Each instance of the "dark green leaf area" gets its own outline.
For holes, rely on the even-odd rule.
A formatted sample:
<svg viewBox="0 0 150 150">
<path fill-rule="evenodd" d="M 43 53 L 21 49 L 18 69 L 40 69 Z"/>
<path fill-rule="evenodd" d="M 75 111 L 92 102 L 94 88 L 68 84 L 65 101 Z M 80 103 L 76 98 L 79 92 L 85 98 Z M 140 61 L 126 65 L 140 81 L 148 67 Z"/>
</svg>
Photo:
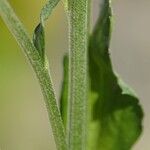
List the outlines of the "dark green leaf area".
<svg viewBox="0 0 150 150">
<path fill-rule="evenodd" d="M 109 52 L 109 45 L 111 33 L 112 16 L 110 4 L 108 0 L 106 0 L 102 7 L 101 14 L 97 22 L 94 32 L 90 38 L 89 49 L 89 65 L 90 87 L 90 103 L 89 101 L 90 108 L 90 112 L 89 135 L 89 143 L 88 150 L 130 150 L 133 145 L 136 141 L 141 133 L 142 128 L 141 121 L 142 123 L 143 114 L 137 98 L 132 90 L 124 84 L 114 72 L 112 68 Z"/>
<path fill-rule="evenodd" d="M 63 61 L 63 67 L 64 71 L 63 76 L 64 79 L 63 80 L 61 92 L 60 103 L 60 110 L 63 121 L 65 127 L 66 129 L 67 123 L 67 118 L 68 102 L 68 84 L 69 76 L 68 78 L 69 74 L 68 70 L 69 64 L 69 60 L 68 55 L 65 55 Z"/>
<path fill-rule="evenodd" d="M 35 28 L 33 36 L 33 41 L 34 45 L 38 51 L 39 53 L 39 54 L 44 61 L 45 53 L 45 37 L 44 28 L 41 23 L 39 24 L 37 24 L 39 25 Z"/>
</svg>

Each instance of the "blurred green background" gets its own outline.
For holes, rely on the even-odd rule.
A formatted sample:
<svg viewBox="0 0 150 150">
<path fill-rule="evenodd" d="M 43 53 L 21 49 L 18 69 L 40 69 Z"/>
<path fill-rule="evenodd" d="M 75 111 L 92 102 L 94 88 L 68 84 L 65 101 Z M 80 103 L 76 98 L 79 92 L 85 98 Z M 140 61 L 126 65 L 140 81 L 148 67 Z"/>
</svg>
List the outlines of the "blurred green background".
<svg viewBox="0 0 150 150">
<path fill-rule="evenodd" d="M 49 125 L 47 114 L 42 95 L 37 80 L 34 75 L 34 73 L 16 42 L 0 18 L 0 150 L 55 150 L 55 146 Z M 149 112 L 150 108 L 149 102 L 150 94 L 149 90 L 150 88 L 150 40 L 149 36 L 150 32 L 150 20 L 149 16 L 150 12 L 150 1 L 146 0 L 115 0 L 113 3 L 115 19 L 111 45 L 111 52 L 113 64 L 115 69 L 122 77 L 125 81 L 133 87 L 138 94 L 145 112 L 144 127 L 144 131 L 138 142 L 134 147 L 133 150 L 150 150 L 150 145 L 149 141 L 150 135 L 150 116 Z M 46 24 L 46 49 L 48 56 L 54 84 L 57 96 L 59 99 L 60 86 L 62 79 L 62 60 L 64 53 L 68 50 L 67 41 L 67 21 L 62 1 L 57 7 L 47 23 Z M 46 0 L 34 0 L 30 1 L 16 0 L 9 0 L 18 15 L 28 30 L 31 36 L 33 31 L 39 20 L 39 14 L 42 7 Z M 97 17 L 100 0 L 93 0 L 93 8 L 92 27 Z"/>
</svg>

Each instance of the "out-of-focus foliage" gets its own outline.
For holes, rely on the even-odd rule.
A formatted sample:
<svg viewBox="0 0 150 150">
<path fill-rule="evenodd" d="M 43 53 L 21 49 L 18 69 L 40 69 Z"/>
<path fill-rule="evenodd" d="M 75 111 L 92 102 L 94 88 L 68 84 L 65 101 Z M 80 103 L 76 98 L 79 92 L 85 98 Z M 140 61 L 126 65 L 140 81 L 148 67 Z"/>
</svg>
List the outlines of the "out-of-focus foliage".
<svg viewBox="0 0 150 150">
<path fill-rule="evenodd" d="M 89 64 L 90 86 L 90 100 L 89 104 L 90 109 L 89 140 L 89 150 L 130 150 L 133 145 L 141 133 L 142 127 L 142 120 L 143 114 L 137 98 L 132 90 L 124 84 L 121 80 L 114 72 L 112 68 L 109 51 L 109 46 L 111 33 L 112 21 L 112 16 L 111 5 L 110 0 L 104 0 L 102 7 L 102 11 L 101 12 L 93 33 L 90 38 L 89 51 Z"/>
</svg>

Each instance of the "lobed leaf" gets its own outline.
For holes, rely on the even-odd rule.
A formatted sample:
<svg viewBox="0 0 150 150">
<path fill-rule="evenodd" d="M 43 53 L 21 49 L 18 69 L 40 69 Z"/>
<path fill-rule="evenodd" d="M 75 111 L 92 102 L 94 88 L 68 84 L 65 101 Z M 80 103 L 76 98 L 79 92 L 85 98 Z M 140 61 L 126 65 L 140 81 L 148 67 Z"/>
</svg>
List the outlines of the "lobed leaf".
<svg viewBox="0 0 150 150">
<path fill-rule="evenodd" d="M 90 112 L 89 133 L 89 137 L 88 141 L 89 143 L 88 150 L 130 150 L 132 146 L 138 138 L 141 133 L 142 129 L 142 125 L 141 124 L 143 116 L 142 110 L 139 104 L 138 98 L 136 97 L 134 92 L 122 82 L 120 78 L 114 73 L 111 63 L 109 51 L 109 46 L 111 33 L 112 19 L 112 15 L 111 4 L 109 0 L 104 0 L 100 14 L 100 15 L 93 33 L 90 38 L 89 49 L 89 64 L 90 86 L 90 98 L 89 106 Z"/>
</svg>

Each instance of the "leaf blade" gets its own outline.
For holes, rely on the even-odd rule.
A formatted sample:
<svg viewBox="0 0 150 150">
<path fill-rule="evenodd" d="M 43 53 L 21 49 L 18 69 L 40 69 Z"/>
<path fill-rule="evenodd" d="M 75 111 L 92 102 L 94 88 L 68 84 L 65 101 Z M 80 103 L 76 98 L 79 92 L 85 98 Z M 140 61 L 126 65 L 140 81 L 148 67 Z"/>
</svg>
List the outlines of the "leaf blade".
<svg viewBox="0 0 150 150">
<path fill-rule="evenodd" d="M 44 6 L 41 11 L 40 18 L 40 22 L 36 27 L 33 34 L 33 41 L 34 45 L 38 51 L 44 63 L 45 63 L 45 35 L 44 28 L 45 24 L 44 26 L 46 20 L 47 20 L 55 7 L 56 7 L 60 0 L 48 0 L 46 4 Z"/>
<path fill-rule="evenodd" d="M 90 102 L 89 102 L 91 106 L 90 111 L 91 121 L 90 119 L 89 146 L 89 150 L 95 149 L 110 150 L 129 150 L 135 142 L 139 136 L 141 132 L 142 128 L 141 123 L 143 117 L 143 113 L 137 98 L 133 92 L 127 87 L 125 85 L 116 75 L 113 70 L 109 54 L 109 46 L 111 34 L 112 22 L 112 15 L 111 4 L 109 0 L 104 0 L 103 2 L 101 14 L 99 18 L 94 31 L 91 37 L 89 47 L 89 70 L 91 87 L 90 96 Z"/>
<path fill-rule="evenodd" d="M 41 57 L 44 62 L 45 56 L 45 36 L 44 29 L 41 23 L 39 23 L 39 25 L 35 28 L 33 36 L 33 41 L 34 45 L 38 51 L 40 56 L 41 56 Z"/>
<path fill-rule="evenodd" d="M 58 150 L 66 150 L 67 145 L 66 142 L 66 138 L 63 125 L 58 107 L 56 101 L 56 99 L 51 78 L 51 77 L 48 71 L 45 67 L 43 63 L 43 61 L 40 56 L 28 34 L 26 30 L 19 19 L 16 15 L 14 11 L 11 7 L 7 0 L 0 0 L 0 15 L 10 31 L 13 35 L 25 54 L 29 61 L 36 74 L 37 78 L 39 81 L 40 87 L 41 87 L 45 102 L 48 114 L 48 115 L 51 125 L 54 137 Z"/>
<path fill-rule="evenodd" d="M 63 61 L 63 71 L 64 69 L 63 73 L 64 71 L 63 80 L 61 91 L 60 104 L 60 110 L 61 114 L 65 129 L 67 129 L 67 125 L 68 113 L 68 91 L 69 75 L 69 71 L 68 73 L 69 68 L 68 70 L 69 64 L 69 60 L 68 55 L 65 55 Z"/>
</svg>

